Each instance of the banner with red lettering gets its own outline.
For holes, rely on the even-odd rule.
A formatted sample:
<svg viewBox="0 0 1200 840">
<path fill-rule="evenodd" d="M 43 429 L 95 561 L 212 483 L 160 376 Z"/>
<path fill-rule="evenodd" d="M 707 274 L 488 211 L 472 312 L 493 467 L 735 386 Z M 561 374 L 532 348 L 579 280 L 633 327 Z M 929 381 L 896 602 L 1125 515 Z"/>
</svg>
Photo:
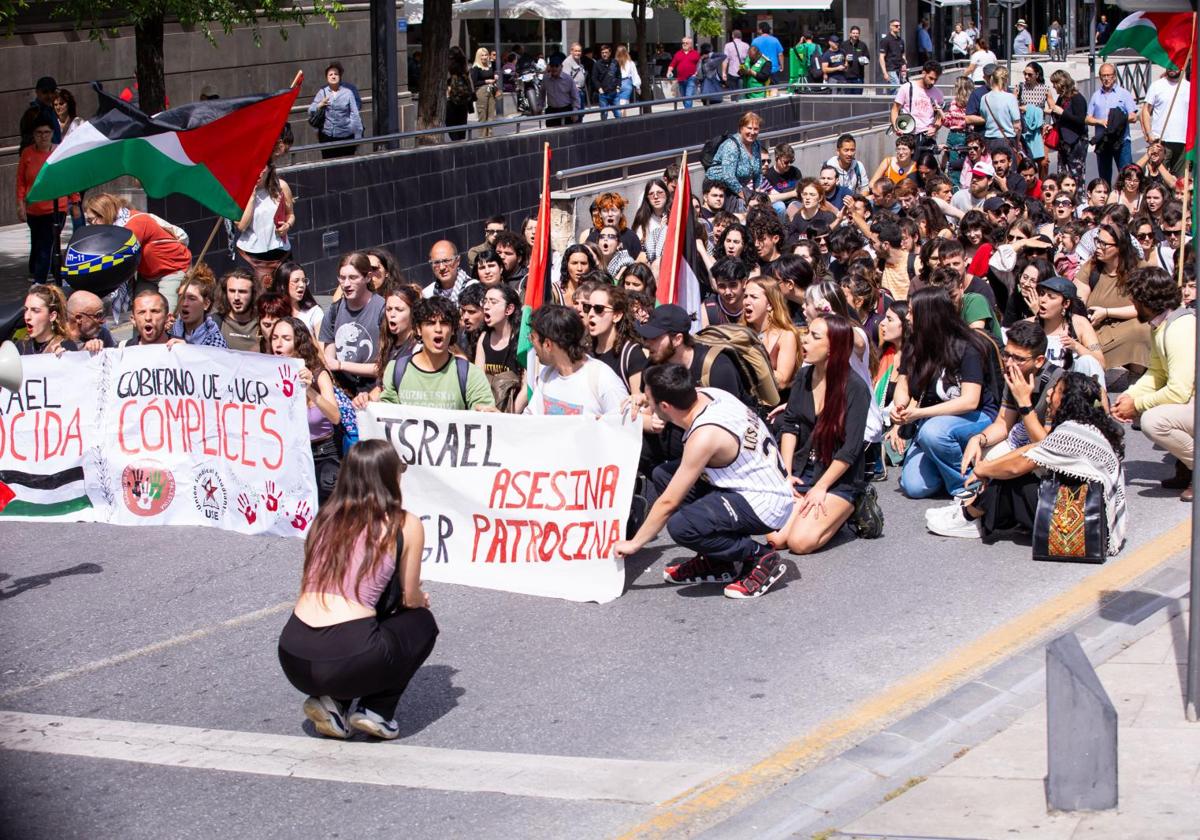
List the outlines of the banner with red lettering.
<svg viewBox="0 0 1200 840">
<path fill-rule="evenodd" d="M 0 519 L 92 521 L 126 525 L 206 525 L 250 534 L 305 535 L 317 507 L 304 387 L 298 383 L 298 360 L 189 346 L 132 347 L 91 353 L 23 357 L 23 384 L 15 391 L 0 390 Z"/>
<path fill-rule="evenodd" d="M 642 441 L 640 425 L 607 418 L 520 416 L 373 403 L 359 415 L 360 436 L 390 440 L 408 466 L 401 483 L 406 507 L 423 519 L 425 535 L 422 579 L 586 602 L 608 602 L 622 595 L 625 581 L 624 562 L 615 556 L 612 545 L 624 537 Z"/>
</svg>

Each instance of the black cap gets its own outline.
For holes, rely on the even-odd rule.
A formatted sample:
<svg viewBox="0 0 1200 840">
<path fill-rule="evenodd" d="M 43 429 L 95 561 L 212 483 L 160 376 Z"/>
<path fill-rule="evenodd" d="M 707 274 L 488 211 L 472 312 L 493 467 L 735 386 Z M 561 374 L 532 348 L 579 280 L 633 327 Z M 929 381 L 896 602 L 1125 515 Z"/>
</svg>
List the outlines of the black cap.
<svg viewBox="0 0 1200 840">
<path fill-rule="evenodd" d="M 999 212 L 1006 207 L 1011 208 L 1011 203 L 999 196 L 993 196 L 985 201 L 983 205 L 983 210 L 990 212 Z"/>
<path fill-rule="evenodd" d="M 53 77 L 45 76 L 38 79 L 35 86 L 35 90 L 38 92 L 55 92 L 58 88 L 56 81 Z"/>
<path fill-rule="evenodd" d="M 1043 288 L 1061 295 L 1068 300 L 1078 297 L 1076 286 L 1071 280 L 1061 276 L 1053 276 L 1041 281 L 1037 284 L 1037 288 Z"/>
<path fill-rule="evenodd" d="M 676 304 L 665 304 L 654 309 L 647 322 L 637 325 L 636 330 L 641 337 L 647 339 L 654 339 L 668 333 L 686 333 L 690 332 L 692 321 L 686 310 Z"/>
<path fill-rule="evenodd" d="M 553 66 L 557 65 L 560 66 L 564 63 L 566 56 L 560 52 L 555 52 L 548 57 L 547 62 L 548 66 Z"/>
</svg>

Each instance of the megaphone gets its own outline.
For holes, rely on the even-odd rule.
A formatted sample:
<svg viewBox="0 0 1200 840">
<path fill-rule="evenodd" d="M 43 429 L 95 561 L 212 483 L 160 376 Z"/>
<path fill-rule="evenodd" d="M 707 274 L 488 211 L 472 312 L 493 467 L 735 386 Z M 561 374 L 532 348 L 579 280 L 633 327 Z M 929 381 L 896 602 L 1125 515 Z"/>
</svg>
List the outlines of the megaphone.
<svg viewBox="0 0 1200 840">
<path fill-rule="evenodd" d="M 910 134 L 915 130 L 916 124 L 915 118 L 911 114 L 905 113 L 900 113 L 897 117 L 895 123 L 895 130 L 898 135 L 903 135 Z"/>
<path fill-rule="evenodd" d="M 15 344 L 10 341 L 5 341 L 0 346 L 0 388 L 15 392 L 21 385 L 23 380 L 21 357 Z"/>
</svg>

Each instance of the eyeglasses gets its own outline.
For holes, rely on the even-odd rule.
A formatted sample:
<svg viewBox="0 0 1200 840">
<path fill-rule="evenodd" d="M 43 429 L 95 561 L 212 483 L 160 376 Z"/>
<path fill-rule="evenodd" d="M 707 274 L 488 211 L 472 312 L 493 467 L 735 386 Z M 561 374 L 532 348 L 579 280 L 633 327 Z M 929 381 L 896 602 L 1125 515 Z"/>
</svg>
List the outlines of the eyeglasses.
<svg viewBox="0 0 1200 840">
<path fill-rule="evenodd" d="M 1116 242 L 1097 239 L 1096 246 L 1097 249 L 1102 248 L 1117 247 Z"/>
<path fill-rule="evenodd" d="M 494 236 L 504 231 L 503 227 L 499 228 L 486 228 L 485 232 L 487 236 Z"/>
<path fill-rule="evenodd" d="M 1055 199 L 1053 203 L 1054 206 L 1063 207 L 1069 207 L 1073 206 L 1073 201 L 1069 198 L 1064 198 L 1062 199 Z"/>
<path fill-rule="evenodd" d="M 1023 356 L 1011 353 L 1007 351 L 1002 351 L 1000 356 L 1004 359 L 1013 361 L 1019 364 L 1027 363 L 1033 361 L 1033 357 Z"/>
<path fill-rule="evenodd" d="M 583 304 L 579 304 L 580 310 L 584 315 L 590 314 L 601 315 L 608 311 L 612 310 L 613 307 L 600 304 L 581 303 Z"/>
<path fill-rule="evenodd" d="M 445 267 L 452 265 L 458 261 L 458 255 L 453 256 L 455 257 L 432 260 L 430 261 L 430 265 L 435 268 Z"/>
<path fill-rule="evenodd" d="M 619 237 L 615 234 L 602 234 L 597 237 L 601 240 L 615 240 Z"/>
<path fill-rule="evenodd" d="M 103 310 L 96 312 L 79 312 L 73 313 L 71 317 L 76 320 L 81 320 L 85 318 L 97 321 L 102 320 L 104 316 Z"/>
</svg>

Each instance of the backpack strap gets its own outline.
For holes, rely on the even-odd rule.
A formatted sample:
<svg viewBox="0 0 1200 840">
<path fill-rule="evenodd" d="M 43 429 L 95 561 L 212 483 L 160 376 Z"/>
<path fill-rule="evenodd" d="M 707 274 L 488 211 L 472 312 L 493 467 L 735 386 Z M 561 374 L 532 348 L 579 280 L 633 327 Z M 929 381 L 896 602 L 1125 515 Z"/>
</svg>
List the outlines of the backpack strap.
<svg viewBox="0 0 1200 840">
<path fill-rule="evenodd" d="M 394 363 L 392 380 L 393 388 L 398 391 L 402 379 L 412 358 L 412 354 L 407 354 L 397 358 Z"/>
<path fill-rule="evenodd" d="M 619 362 L 619 371 L 622 379 L 626 385 L 627 389 L 630 387 L 628 369 L 628 364 L 633 352 L 634 343 L 631 341 L 627 341 L 621 351 Z"/>
<path fill-rule="evenodd" d="M 702 362 L 702 367 L 700 379 L 698 385 L 701 387 L 709 387 L 712 368 L 720 351 L 716 347 L 708 345 L 704 345 L 706 349 L 706 355 Z"/>
<path fill-rule="evenodd" d="M 457 376 L 460 392 L 464 407 L 470 408 L 467 398 L 467 384 L 470 367 L 470 363 L 464 358 L 460 356 L 454 356 L 457 370 Z"/>
</svg>

